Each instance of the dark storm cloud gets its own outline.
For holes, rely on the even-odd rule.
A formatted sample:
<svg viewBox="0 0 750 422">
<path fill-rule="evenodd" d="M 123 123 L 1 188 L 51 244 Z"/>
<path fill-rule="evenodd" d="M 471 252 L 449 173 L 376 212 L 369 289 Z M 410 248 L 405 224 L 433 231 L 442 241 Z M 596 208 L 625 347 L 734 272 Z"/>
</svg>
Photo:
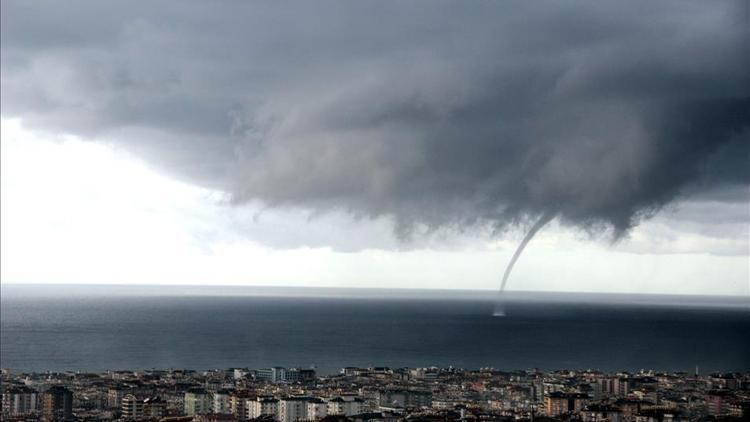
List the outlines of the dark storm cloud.
<svg viewBox="0 0 750 422">
<path fill-rule="evenodd" d="M 30 125 L 116 140 L 182 177 L 231 190 L 237 202 L 259 199 L 271 206 L 289 206 L 320 210 L 343 210 L 359 216 L 393 216 L 405 233 L 417 223 L 432 227 L 488 224 L 499 227 L 553 212 L 569 224 L 587 228 L 609 226 L 621 234 L 638 221 L 681 195 L 750 184 L 747 165 L 750 142 L 750 65 L 746 2 L 474 2 L 321 2 L 277 5 L 273 3 L 225 3 L 220 6 L 200 3 L 111 4 L 2 2 L 2 112 L 8 116 L 20 116 Z"/>
</svg>

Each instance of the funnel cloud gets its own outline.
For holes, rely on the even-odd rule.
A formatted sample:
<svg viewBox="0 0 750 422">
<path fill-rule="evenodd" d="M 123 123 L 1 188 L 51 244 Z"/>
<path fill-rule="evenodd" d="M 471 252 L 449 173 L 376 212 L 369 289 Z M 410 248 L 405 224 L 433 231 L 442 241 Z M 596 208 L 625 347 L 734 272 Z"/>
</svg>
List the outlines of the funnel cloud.
<svg viewBox="0 0 750 422">
<path fill-rule="evenodd" d="M 549 212 L 540 217 L 528 231 L 515 251 L 506 267 L 498 293 L 498 301 L 495 308 L 494 315 L 497 316 L 501 316 L 505 314 L 502 301 L 502 296 L 505 290 L 511 272 L 516 262 L 529 242 L 531 241 L 538 231 L 542 228 L 554 218 L 554 213 Z"/>
</svg>

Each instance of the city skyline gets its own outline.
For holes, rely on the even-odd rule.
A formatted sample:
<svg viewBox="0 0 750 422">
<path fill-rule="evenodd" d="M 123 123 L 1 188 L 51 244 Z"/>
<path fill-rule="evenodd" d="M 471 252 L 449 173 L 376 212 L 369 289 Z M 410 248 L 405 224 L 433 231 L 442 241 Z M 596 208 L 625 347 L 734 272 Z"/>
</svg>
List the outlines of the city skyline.
<svg viewBox="0 0 750 422">
<path fill-rule="evenodd" d="M 114 370 L 100 373 L 79 373 L 15 374 L 5 370 L 0 376 L 9 386 L 2 391 L 2 415 L 13 420 L 42 416 L 45 421 L 85 419 L 176 421 L 269 421 L 294 422 L 315 420 L 349 422 L 420 420 L 485 420 L 489 421 L 530 420 L 558 421 L 574 419 L 586 422 L 637 422 L 739 420 L 748 417 L 747 387 L 750 375 L 739 373 L 700 374 L 697 367 L 694 373 L 651 370 L 606 372 L 596 370 L 562 369 L 544 371 L 537 368 L 504 371 L 493 368 L 468 369 L 451 367 L 407 367 L 395 368 L 372 366 L 368 367 L 344 367 L 338 373 L 321 375 L 312 370 L 278 367 L 260 369 L 234 368 L 199 371 L 183 369 Z"/>
</svg>

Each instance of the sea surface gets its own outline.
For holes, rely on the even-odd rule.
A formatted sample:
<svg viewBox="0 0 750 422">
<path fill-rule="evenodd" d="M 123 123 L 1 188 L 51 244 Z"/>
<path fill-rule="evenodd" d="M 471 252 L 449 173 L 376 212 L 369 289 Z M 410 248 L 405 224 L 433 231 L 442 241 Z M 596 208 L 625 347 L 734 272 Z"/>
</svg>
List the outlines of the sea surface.
<svg viewBox="0 0 750 422">
<path fill-rule="evenodd" d="M 197 369 L 282 366 L 315 367 L 321 373 L 336 373 L 342 366 L 451 366 L 467 368 L 493 367 L 508 370 L 535 367 L 544 369 L 589 368 L 609 371 L 650 369 L 692 372 L 697 365 L 703 371 L 750 371 L 750 309 L 746 298 L 652 297 L 633 295 L 556 295 L 509 293 L 504 306 L 505 317 L 494 317 L 495 295 L 491 292 L 390 291 L 346 289 L 298 289 L 88 286 L 28 286 L 3 284 L 0 306 L 0 366 L 17 372 L 46 371 L 102 371 L 116 369 L 180 368 Z"/>
</svg>

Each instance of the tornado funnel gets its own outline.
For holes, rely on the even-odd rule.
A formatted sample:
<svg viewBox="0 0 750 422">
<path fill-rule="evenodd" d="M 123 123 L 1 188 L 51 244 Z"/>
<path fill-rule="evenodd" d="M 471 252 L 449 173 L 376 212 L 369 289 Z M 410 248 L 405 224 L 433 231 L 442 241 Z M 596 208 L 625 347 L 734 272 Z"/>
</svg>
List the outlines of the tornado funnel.
<svg viewBox="0 0 750 422">
<path fill-rule="evenodd" d="M 503 293 L 506 287 L 509 276 L 516 262 L 527 245 L 540 229 L 546 225 L 550 221 L 554 218 L 555 213 L 551 212 L 544 213 L 529 230 L 521 241 L 508 264 L 504 273 L 500 287 L 498 292 L 498 296 L 493 314 L 495 316 L 505 316 L 505 308 L 503 300 Z"/>
</svg>

